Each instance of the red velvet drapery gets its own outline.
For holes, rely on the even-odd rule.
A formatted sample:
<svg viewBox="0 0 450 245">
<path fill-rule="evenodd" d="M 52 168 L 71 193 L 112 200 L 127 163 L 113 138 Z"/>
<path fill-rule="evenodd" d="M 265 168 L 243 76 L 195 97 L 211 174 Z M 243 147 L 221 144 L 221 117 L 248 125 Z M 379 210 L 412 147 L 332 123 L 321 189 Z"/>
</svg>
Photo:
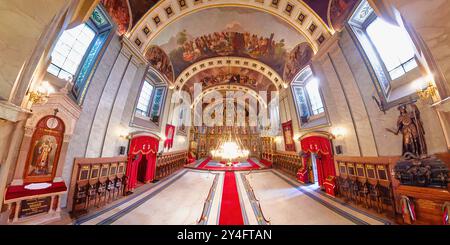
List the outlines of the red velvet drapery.
<svg viewBox="0 0 450 245">
<path fill-rule="evenodd" d="M 303 151 L 306 155 L 306 158 L 310 158 L 312 152 L 318 155 L 317 160 L 316 158 L 318 177 L 319 181 L 319 185 L 322 186 L 325 180 L 328 176 L 336 176 L 335 171 L 333 155 L 330 141 L 328 138 L 317 136 L 311 136 L 301 140 L 301 147 Z"/>
<path fill-rule="evenodd" d="M 132 190 L 136 187 L 138 179 L 139 164 L 141 161 L 144 155 L 147 161 L 146 171 L 144 180 L 147 182 L 153 181 L 154 179 L 156 168 L 156 159 L 159 146 L 159 139 L 149 136 L 139 136 L 132 139 L 130 143 L 130 149 L 128 159 L 127 169 L 128 185 L 128 189 Z"/>
</svg>

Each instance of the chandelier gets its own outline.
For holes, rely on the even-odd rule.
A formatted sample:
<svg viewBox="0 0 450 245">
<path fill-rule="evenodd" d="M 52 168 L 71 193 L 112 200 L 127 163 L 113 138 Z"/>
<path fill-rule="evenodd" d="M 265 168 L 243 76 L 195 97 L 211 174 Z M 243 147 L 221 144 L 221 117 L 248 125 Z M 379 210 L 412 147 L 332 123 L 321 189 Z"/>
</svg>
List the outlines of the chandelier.
<svg viewBox="0 0 450 245">
<path fill-rule="evenodd" d="M 211 150 L 211 155 L 215 158 L 219 158 L 228 160 L 228 161 L 227 165 L 231 165 L 231 161 L 237 159 L 248 158 L 249 154 L 249 150 L 245 149 L 239 139 L 236 137 L 232 138 L 231 131 L 226 139 L 219 140 L 219 143 L 217 148 L 213 150 Z"/>
</svg>

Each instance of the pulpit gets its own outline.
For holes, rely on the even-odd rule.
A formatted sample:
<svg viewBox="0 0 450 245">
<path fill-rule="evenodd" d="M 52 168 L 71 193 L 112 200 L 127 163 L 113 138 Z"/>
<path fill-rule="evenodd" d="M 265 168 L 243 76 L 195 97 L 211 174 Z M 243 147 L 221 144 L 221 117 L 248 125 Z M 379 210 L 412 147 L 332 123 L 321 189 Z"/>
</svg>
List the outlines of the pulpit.
<svg viewBox="0 0 450 245">
<path fill-rule="evenodd" d="M 304 184 L 309 183 L 308 172 L 306 168 L 304 167 L 300 169 L 299 170 L 297 173 L 297 180 L 302 183 Z"/>
<path fill-rule="evenodd" d="M 328 176 L 324 182 L 323 186 L 324 186 L 326 193 L 331 196 L 335 197 L 336 189 L 336 177 L 334 176 Z"/>
</svg>

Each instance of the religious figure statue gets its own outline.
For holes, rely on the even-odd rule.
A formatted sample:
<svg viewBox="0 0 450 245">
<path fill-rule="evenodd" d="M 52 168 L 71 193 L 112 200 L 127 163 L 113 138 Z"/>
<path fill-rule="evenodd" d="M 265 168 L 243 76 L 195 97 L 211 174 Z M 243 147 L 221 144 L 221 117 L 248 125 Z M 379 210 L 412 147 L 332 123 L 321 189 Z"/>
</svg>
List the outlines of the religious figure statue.
<svg viewBox="0 0 450 245">
<path fill-rule="evenodd" d="M 415 157 L 419 157 L 424 158 L 427 154 L 427 149 L 425 140 L 424 136 L 425 134 L 422 122 L 420 117 L 420 113 L 416 105 L 410 104 L 411 110 L 409 113 L 405 104 L 399 107 L 400 114 L 397 121 L 397 130 L 386 129 L 396 135 L 401 133 L 403 137 L 403 142 L 402 155 L 405 156 L 413 154 Z"/>
<path fill-rule="evenodd" d="M 48 164 L 50 152 L 51 152 L 53 148 L 49 140 L 45 140 L 45 142 L 40 146 L 38 150 L 38 154 L 39 154 L 37 158 L 35 173 L 39 175 L 40 174 L 46 174 L 48 170 Z"/>
</svg>

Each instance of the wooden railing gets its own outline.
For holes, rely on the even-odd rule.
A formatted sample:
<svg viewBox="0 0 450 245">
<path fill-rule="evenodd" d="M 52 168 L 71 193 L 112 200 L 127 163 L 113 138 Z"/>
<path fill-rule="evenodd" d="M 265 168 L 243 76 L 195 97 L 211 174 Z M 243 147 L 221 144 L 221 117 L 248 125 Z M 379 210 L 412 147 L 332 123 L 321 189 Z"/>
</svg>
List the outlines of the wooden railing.
<svg viewBox="0 0 450 245">
<path fill-rule="evenodd" d="M 302 162 L 301 158 L 297 153 L 293 152 L 282 152 L 278 151 L 274 154 L 273 159 L 273 166 L 274 168 L 278 168 L 283 170 L 290 174 L 295 176 L 300 168 L 302 167 Z"/>
<path fill-rule="evenodd" d="M 184 167 L 184 166 L 187 162 L 188 151 L 179 151 L 175 152 L 165 153 L 160 156 L 157 157 L 156 169 L 156 173 L 155 177 L 157 180 L 161 179 L 170 175 L 174 172 Z"/>
<path fill-rule="evenodd" d="M 75 216 L 88 212 L 89 210 L 101 207 L 112 201 L 124 196 L 127 181 L 125 176 L 127 159 L 124 155 L 123 157 L 99 158 L 76 158 L 73 168 L 71 182 L 69 188 L 67 209 Z"/>
<path fill-rule="evenodd" d="M 216 174 L 212 185 L 211 186 L 207 197 L 205 200 L 201 214 L 201 216 L 198 221 L 197 219 L 197 224 L 206 224 L 207 220 L 207 215 L 208 207 L 210 207 L 213 197 L 213 193 L 217 186 L 219 176 L 220 175 Z M 212 174 L 210 170 L 208 174 Z"/>
<path fill-rule="evenodd" d="M 265 152 L 261 153 L 261 159 L 264 159 L 271 162 L 273 161 L 275 153 L 273 152 Z"/>
<path fill-rule="evenodd" d="M 271 223 L 270 219 L 266 218 L 266 217 L 261 206 L 260 200 L 257 198 L 255 193 L 247 178 L 247 176 L 251 175 L 252 171 L 250 171 L 245 175 L 243 179 L 244 181 L 244 187 L 248 190 L 246 191 L 250 194 L 250 198 L 249 198 L 252 203 L 258 205 L 256 206 L 259 213 L 259 215 L 257 215 L 258 224 L 261 225 L 270 225 Z"/>
<path fill-rule="evenodd" d="M 373 209 L 380 213 L 386 211 L 391 212 L 395 217 L 395 202 L 394 189 L 398 183 L 392 176 L 393 168 L 400 157 L 353 157 L 335 156 L 336 175 L 337 174 L 336 184 L 338 196 L 346 201 L 350 201 L 357 205 L 361 205 L 367 208 Z"/>
</svg>

